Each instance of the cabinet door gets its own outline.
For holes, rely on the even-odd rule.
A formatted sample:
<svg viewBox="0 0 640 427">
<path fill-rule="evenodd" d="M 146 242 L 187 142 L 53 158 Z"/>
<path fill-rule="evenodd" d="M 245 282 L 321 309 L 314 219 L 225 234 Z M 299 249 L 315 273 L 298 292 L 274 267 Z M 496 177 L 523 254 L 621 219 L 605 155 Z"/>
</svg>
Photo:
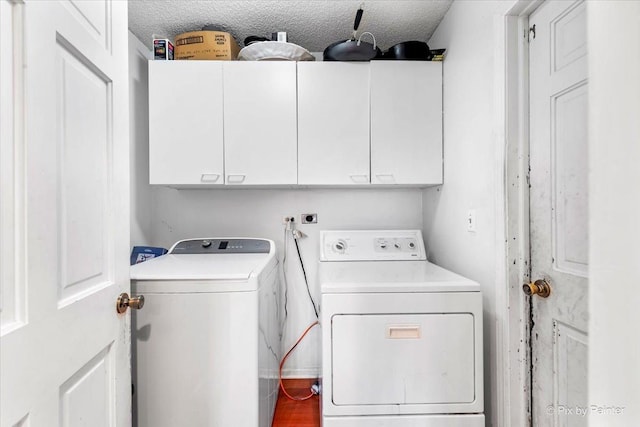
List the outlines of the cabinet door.
<svg viewBox="0 0 640 427">
<path fill-rule="evenodd" d="M 369 63 L 331 63 L 327 62 L 309 63 L 300 62 L 298 66 L 298 174 L 299 184 L 351 185 L 369 183 Z"/>
<path fill-rule="evenodd" d="M 222 66 L 221 62 L 205 61 L 149 61 L 149 137 L 150 183 L 171 185 L 224 184 L 223 155 L 223 108 Z"/>
<path fill-rule="evenodd" d="M 443 175 L 442 162 L 442 64 L 438 62 L 374 61 L 371 65 L 371 157 L 372 183 L 381 184 L 441 184 Z"/>
<path fill-rule="evenodd" d="M 296 184 L 297 179 L 296 90 L 296 62 L 245 62 L 224 62 L 224 112 L 226 184 L 260 185 L 269 184 Z"/>
</svg>

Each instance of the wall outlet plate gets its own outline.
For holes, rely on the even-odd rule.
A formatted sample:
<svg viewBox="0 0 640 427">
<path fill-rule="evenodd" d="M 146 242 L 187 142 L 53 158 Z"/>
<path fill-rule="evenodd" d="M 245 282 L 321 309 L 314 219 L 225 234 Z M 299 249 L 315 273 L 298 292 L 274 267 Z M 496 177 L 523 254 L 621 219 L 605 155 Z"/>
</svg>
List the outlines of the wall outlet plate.
<svg viewBox="0 0 640 427">
<path fill-rule="evenodd" d="M 308 214 L 301 214 L 301 223 L 304 224 L 316 224 L 317 222 L 317 214 L 315 213 L 312 213 Z"/>
</svg>

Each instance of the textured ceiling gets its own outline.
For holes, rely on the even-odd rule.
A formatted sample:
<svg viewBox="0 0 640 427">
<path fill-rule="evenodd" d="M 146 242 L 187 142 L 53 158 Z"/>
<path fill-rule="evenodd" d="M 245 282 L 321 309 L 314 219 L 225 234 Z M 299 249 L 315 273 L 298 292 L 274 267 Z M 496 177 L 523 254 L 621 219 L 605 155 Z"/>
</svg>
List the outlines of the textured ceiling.
<svg viewBox="0 0 640 427">
<path fill-rule="evenodd" d="M 129 0 L 129 28 L 141 41 L 150 46 L 153 34 L 166 36 L 172 39 L 179 33 L 200 29 L 204 24 L 211 24 L 231 33 L 242 47 L 244 38 L 250 35 L 266 36 L 276 31 L 286 31 L 290 42 L 298 44 L 313 52 L 320 52 L 331 43 L 350 37 L 356 10 L 362 1 L 268 1 L 174 0 Z M 379 45 L 383 50 L 398 42 L 410 40 L 427 41 L 451 5 L 452 0 L 424 0 L 420 1 L 387 0 L 364 2 L 364 15 L 358 32 L 369 31 L 374 34 Z"/>
</svg>

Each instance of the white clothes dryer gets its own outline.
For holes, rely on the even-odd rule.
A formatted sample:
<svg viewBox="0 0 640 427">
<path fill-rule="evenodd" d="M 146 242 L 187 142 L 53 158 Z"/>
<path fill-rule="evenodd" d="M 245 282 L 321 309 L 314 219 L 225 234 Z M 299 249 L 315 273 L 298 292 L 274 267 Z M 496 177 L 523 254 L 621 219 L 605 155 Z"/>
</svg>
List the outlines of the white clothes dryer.
<svg viewBox="0 0 640 427">
<path fill-rule="evenodd" d="M 134 425 L 141 427 L 208 426 L 267 427 L 271 424 L 278 393 L 278 365 L 280 357 L 280 343 L 277 306 L 279 284 L 275 244 L 271 240 L 238 238 L 208 238 L 178 241 L 167 254 L 131 267 L 132 291 L 136 294 L 143 294 L 145 298 L 144 308 L 133 313 L 133 335 Z"/>
<path fill-rule="evenodd" d="M 483 375 L 482 300 L 479 284 L 437 266 L 427 261 L 420 230 L 384 231 L 321 231 L 319 278 L 321 290 L 322 362 L 322 388 L 321 411 L 323 427 L 484 427 Z"/>
</svg>

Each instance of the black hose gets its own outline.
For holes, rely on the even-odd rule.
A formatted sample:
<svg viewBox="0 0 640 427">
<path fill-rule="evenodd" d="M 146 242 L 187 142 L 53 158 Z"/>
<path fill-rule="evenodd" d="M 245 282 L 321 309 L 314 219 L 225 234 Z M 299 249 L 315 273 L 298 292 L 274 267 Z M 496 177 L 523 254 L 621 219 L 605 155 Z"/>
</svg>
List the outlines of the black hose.
<svg viewBox="0 0 640 427">
<path fill-rule="evenodd" d="M 303 261 L 301 255 L 300 249 L 296 238 L 294 236 L 294 240 L 296 248 L 303 274 L 306 286 L 307 291 L 315 313 L 316 318 L 319 319 L 319 316 L 317 308 L 310 291 L 310 289 Z"/>
</svg>

